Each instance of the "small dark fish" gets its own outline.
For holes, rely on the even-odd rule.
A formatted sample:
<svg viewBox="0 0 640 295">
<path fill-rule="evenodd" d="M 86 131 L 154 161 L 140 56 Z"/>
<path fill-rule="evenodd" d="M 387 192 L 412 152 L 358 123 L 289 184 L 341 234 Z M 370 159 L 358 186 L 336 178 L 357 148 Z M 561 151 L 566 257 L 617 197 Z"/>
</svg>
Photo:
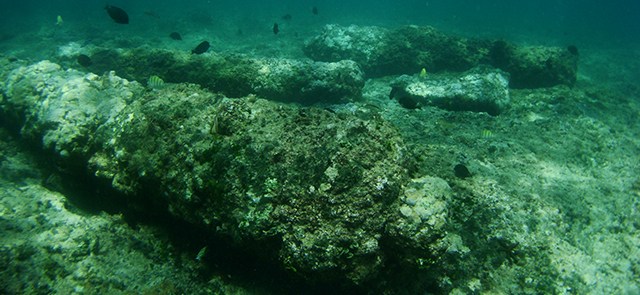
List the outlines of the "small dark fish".
<svg viewBox="0 0 640 295">
<path fill-rule="evenodd" d="M 92 42 L 92 39 L 88 38 L 90 39 L 88 39 L 84 42 L 83 43 L 81 46 L 81 48 L 82 48 L 88 45 Z"/>
<path fill-rule="evenodd" d="M 106 9 L 109 15 L 116 23 L 123 24 L 128 24 L 129 22 L 129 18 L 126 12 L 120 8 L 112 6 L 109 6 L 108 3 L 104 9 Z"/>
<path fill-rule="evenodd" d="M 411 98 L 407 96 L 401 96 L 398 101 L 402 107 L 409 109 L 416 109 L 420 108 L 420 106 L 416 101 Z"/>
<path fill-rule="evenodd" d="M 81 54 L 77 57 L 77 61 L 81 66 L 86 67 L 90 66 L 92 63 L 91 59 L 87 55 Z"/>
<path fill-rule="evenodd" d="M 554 63 L 552 59 L 553 58 L 548 58 L 545 62 L 546 68 L 550 70 L 553 70 L 554 64 Z"/>
<path fill-rule="evenodd" d="M 317 15 L 318 14 L 318 10 L 317 7 L 313 7 L 312 11 L 314 15 Z"/>
<path fill-rule="evenodd" d="M 274 22 L 273 29 L 274 34 L 278 34 L 279 30 L 278 25 L 279 24 L 275 23 Z"/>
<path fill-rule="evenodd" d="M 328 107 L 323 107 L 322 109 L 334 114 L 336 113 L 336 111 Z"/>
<path fill-rule="evenodd" d="M 389 95 L 389 99 L 393 99 L 400 89 L 401 88 L 395 87 L 393 87 Z"/>
<path fill-rule="evenodd" d="M 177 40 L 182 40 L 181 36 L 180 34 L 176 32 L 173 32 L 169 35 L 172 39 Z"/>
<path fill-rule="evenodd" d="M 159 15 L 156 13 L 152 11 L 146 10 L 144 11 L 143 12 L 143 13 L 151 17 L 158 19 L 160 19 Z"/>
<path fill-rule="evenodd" d="M 292 18 L 293 17 L 289 14 L 287 14 L 283 16 L 282 19 L 287 20 L 291 20 Z"/>
<path fill-rule="evenodd" d="M 579 56 L 578 49 L 576 46 L 572 45 L 569 45 L 571 46 L 567 46 L 569 47 L 567 48 L 570 53 L 575 56 Z"/>
<path fill-rule="evenodd" d="M 193 50 L 190 52 L 193 54 L 201 54 L 205 52 L 209 49 L 210 45 L 208 41 L 203 41 Z"/>
<path fill-rule="evenodd" d="M 242 35 L 243 33 L 243 31 L 239 28 L 237 32 L 237 35 Z"/>
<path fill-rule="evenodd" d="M 457 177 L 463 179 L 467 178 L 472 176 L 470 172 L 466 166 L 462 164 L 459 164 L 454 167 L 454 172 L 456 176 Z"/>
</svg>

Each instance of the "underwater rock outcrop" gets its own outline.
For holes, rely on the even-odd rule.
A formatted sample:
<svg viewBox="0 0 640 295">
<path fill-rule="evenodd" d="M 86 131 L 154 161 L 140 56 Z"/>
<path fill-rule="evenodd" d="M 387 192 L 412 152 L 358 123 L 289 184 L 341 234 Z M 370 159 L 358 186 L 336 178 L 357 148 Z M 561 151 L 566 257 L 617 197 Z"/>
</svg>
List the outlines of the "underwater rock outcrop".
<svg viewBox="0 0 640 295">
<path fill-rule="evenodd" d="M 479 66 L 463 73 L 429 74 L 415 76 L 402 75 L 391 82 L 392 89 L 391 98 L 401 100 L 408 99 L 420 105 L 432 105 L 452 111 L 465 111 L 486 112 L 491 115 L 497 115 L 504 111 L 510 102 L 508 84 L 508 74 L 496 69 L 485 66 Z"/>
<path fill-rule="evenodd" d="M 192 84 L 178 84 L 151 90 L 110 73 L 103 76 L 71 70 L 64 71 L 56 64 L 43 61 L 32 65 L 17 67 L 4 76 L 1 86 L 2 93 L 1 110 L 19 130 L 25 140 L 44 143 L 43 148 L 70 177 L 80 176 L 93 182 L 109 184 L 117 194 L 125 195 L 123 206 L 149 214 L 156 210 L 165 210 L 211 235 L 227 237 L 237 247 L 251 250 L 268 260 L 276 261 L 293 275 L 312 281 L 353 284 L 366 284 L 382 272 L 389 255 L 402 262 L 404 269 L 428 267 L 424 261 L 437 261 L 443 243 L 437 242 L 445 236 L 450 189 L 445 181 L 437 178 L 409 179 L 413 161 L 395 127 L 377 115 L 361 111 L 340 111 L 336 113 L 320 108 L 295 108 L 251 96 L 235 99 L 212 93 Z"/>
<path fill-rule="evenodd" d="M 486 48 L 490 46 L 490 42 L 457 37 L 444 34 L 431 27 L 404 26 L 392 31 L 375 27 L 361 27 L 353 25 L 345 28 L 339 25 L 331 24 L 326 26 L 321 34 L 307 41 L 302 51 L 309 57 L 315 60 L 328 62 L 346 59 L 354 60 L 360 64 L 367 75 L 374 77 L 378 77 L 390 75 L 418 73 L 424 68 L 429 72 L 436 72 L 444 70 L 462 71 L 467 70 L 481 62 L 485 55 Z"/>
<path fill-rule="evenodd" d="M 404 26 L 394 30 L 370 27 L 327 25 L 321 34 L 307 41 L 303 49 L 305 55 L 317 61 L 332 62 L 349 59 L 358 62 L 369 77 L 379 77 L 390 75 L 419 73 L 423 68 L 428 72 L 453 71 L 466 71 L 480 64 L 491 65 L 510 73 L 512 81 L 511 88 L 531 88 L 548 87 L 560 84 L 572 86 L 576 79 L 577 65 L 577 57 L 565 49 L 550 47 L 517 46 L 502 40 L 497 41 L 466 38 L 445 34 L 432 27 Z"/>
<path fill-rule="evenodd" d="M 96 49 L 90 54 L 94 65 L 87 69 L 97 74 L 114 70 L 119 76 L 129 80 L 144 81 L 155 75 L 169 83 L 196 83 L 214 92 L 220 92 L 229 97 L 239 97 L 253 94 L 284 102 L 293 102 L 309 105 L 316 103 L 344 103 L 359 99 L 364 85 L 364 76 L 358 64 L 352 61 L 318 62 L 271 58 L 250 58 L 242 55 L 213 53 L 197 55 L 184 52 L 154 49 L 144 47 L 126 51 L 120 51 L 109 49 Z"/>
<path fill-rule="evenodd" d="M 493 43 L 490 51 L 491 65 L 510 73 L 511 75 L 509 86 L 516 89 L 550 87 L 561 84 L 569 86 L 573 86 L 577 80 L 578 60 L 578 56 L 573 54 L 566 48 L 535 46 L 518 46 L 503 40 L 498 40 Z"/>
</svg>

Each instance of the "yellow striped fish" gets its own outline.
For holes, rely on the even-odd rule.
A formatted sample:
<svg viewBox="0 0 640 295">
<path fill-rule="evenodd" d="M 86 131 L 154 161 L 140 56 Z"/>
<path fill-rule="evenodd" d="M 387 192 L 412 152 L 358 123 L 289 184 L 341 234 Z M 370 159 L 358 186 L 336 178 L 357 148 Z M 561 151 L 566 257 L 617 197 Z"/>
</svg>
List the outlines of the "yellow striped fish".
<svg viewBox="0 0 640 295">
<path fill-rule="evenodd" d="M 148 79 L 147 84 L 150 87 L 155 89 L 159 89 L 163 87 L 164 85 L 164 81 L 159 77 L 155 75 L 153 75 Z"/>
<path fill-rule="evenodd" d="M 493 138 L 494 136 L 494 134 L 489 130 L 486 129 L 482 130 L 480 134 L 482 136 L 480 137 L 487 138 Z"/>
</svg>

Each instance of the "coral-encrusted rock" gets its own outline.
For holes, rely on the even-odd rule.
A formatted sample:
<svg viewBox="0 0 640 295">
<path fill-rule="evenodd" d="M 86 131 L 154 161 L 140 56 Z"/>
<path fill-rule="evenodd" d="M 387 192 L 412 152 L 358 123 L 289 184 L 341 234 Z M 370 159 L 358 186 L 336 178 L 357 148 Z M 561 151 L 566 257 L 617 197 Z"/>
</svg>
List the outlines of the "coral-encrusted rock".
<svg viewBox="0 0 640 295">
<path fill-rule="evenodd" d="M 465 111 L 486 112 L 491 115 L 497 115 L 507 108 L 509 103 L 508 74 L 496 69 L 486 66 L 481 66 L 463 73 L 429 74 L 421 77 L 417 75 L 411 76 L 403 75 L 391 82 L 392 89 L 392 97 L 399 100 L 408 99 L 422 105 L 432 105 L 453 111 Z"/>
<path fill-rule="evenodd" d="M 43 61 L 30 66 L 20 67 L 12 71 L 3 83 L 2 89 L 7 98 L 2 103 L 3 114 L 7 117 L 12 117 L 20 121 L 16 124 L 24 124 L 19 130 L 25 138 L 32 139 L 43 143 L 45 149 L 49 149 L 62 156 L 84 156 L 92 133 L 99 125 L 112 120 L 137 95 L 143 92 L 144 88 L 135 82 L 130 82 L 115 75 L 111 72 L 101 77 L 94 74 L 87 74 L 73 70 L 63 71 L 59 65 L 47 61 Z"/>
<path fill-rule="evenodd" d="M 548 87 L 560 84 L 573 85 L 576 79 L 577 65 L 577 56 L 571 54 L 568 50 L 552 47 L 543 47 L 517 46 L 501 40 L 496 41 L 465 38 L 444 34 L 431 27 L 404 26 L 392 31 L 371 27 L 362 27 L 352 26 L 345 28 L 338 25 L 327 25 L 321 34 L 307 41 L 303 49 L 304 53 L 312 59 L 326 62 L 350 59 L 359 63 L 367 75 L 374 77 L 402 74 L 412 74 L 420 72 L 424 68 L 427 72 L 456 71 L 465 71 L 482 64 L 495 66 L 511 74 L 511 88 L 529 88 Z"/>
<path fill-rule="evenodd" d="M 321 34 L 307 41 L 303 48 L 303 52 L 309 57 L 317 61 L 332 62 L 343 60 L 353 60 L 363 65 L 367 66 L 367 73 L 371 72 L 370 64 L 375 64 L 381 57 L 379 56 L 386 45 L 386 41 L 388 30 L 376 27 L 362 27 L 354 25 L 347 27 L 343 27 L 336 24 L 327 24 L 324 28 Z"/>
<path fill-rule="evenodd" d="M 196 83 L 214 92 L 220 92 L 232 98 L 254 94 L 274 100 L 285 102 L 295 102 L 307 105 L 318 103 L 343 103 L 359 100 L 364 83 L 364 76 L 358 64 L 352 61 L 343 61 L 339 60 L 330 63 L 271 58 L 250 58 L 245 56 L 214 53 L 195 55 L 183 52 L 144 48 L 138 48 L 133 50 L 121 52 L 108 49 L 96 49 L 91 55 L 94 64 L 90 68 L 95 74 L 113 70 L 119 75 L 130 80 L 145 81 L 153 74 L 170 83 Z"/>
<path fill-rule="evenodd" d="M 251 96 L 241 99 L 230 99 L 204 90 L 193 84 L 167 85 L 161 89 L 144 91 L 140 85 L 115 76 L 113 72 L 101 77 L 72 70 L 64 71 L 52 63 L 42 62 L 31 66 L 14 69 L 3 82 L 1 107 L 23 131 L 24 138 L 34 141 L 45 139 L 46 147 L 56 151 L 54 161 L 71 177 L 84 179 L 91 183 L 108 184 L 116 190 L 104 196 L 116 196 L 126 201 L 119 210 L 133 209 L 152 215 L 165 210 L 210 234 L 233 240 L 237 247 L 251 250 L 308 280 L 335 283 L 365 284 L 381 273 L 388 256 L 397 257 L 398 253 L 432 258 L 439 253 L 435 241 L 441 238 L 446 215 L 446 199 L 429 198 L 420 187 L 409 185 L 409 171 L 415 165 L 395 127 L 379 116 L 361 110 L 333 112 L 316 108 L 295 108 Z M 398 222 L 406 212 L 407 196 L 417 197 L 414 211 L 423 221 Z"/>
<path fill-rule="evenodd" d="M 431 27 L 404 26 L 392 31 L 374 27 L 360 27 L 353 25 L 346 28 L 336 25 L 327 25 L 321 34 L 308 41 L 303 48 L 304 54 L 315 60 L 328 61 L 336 61 L 346 59 L 351 59 L 361 64 L 366 74 L 375 77 L 398 74 L 418 73 L 424 67 L 429 73 L 444 70 L 465 71 L 476 65 L 486 57 L 491 42 L 467 39 L 444 34 Z"/>
<path fill-rule="evenodd" d="M 429 255 L 423 250 L 425 246 L 439 241 L 439 234 L 447 222 L 448 216 L 448 209 L 451 197 L 451 189 L 445 180 L 434 177 L 425 176 L 420 178 L 413 179 L 405 186 L 399 207 L 396 208 L 397 214 L 387 225 L 387 233 L 393 243 L 397 243 L 394 248 L 404 253 L 394 253 L 404 258 L 404 262 L 424 266 L 427 261 L 434 261 L 438 259 L 438 255 Z M 438 248 L 431 245 L 431 249 Z"/>
<path fill-rule="evenodd" d="M 452 71 L 464 71 L 487 61 L 486 56 L 490 42 L 485 40 L 471 39 L 445 34 L 429 26 L 422 27 L 414 26 L 404 26 L 388 33 L 386 40 L 386 46 L 381 56 L 388 57 L 375 66 L 383 68 L 393 69 L 395 73 L 418 73 L 424 68 L 427 72 Z"/>
<path fill-rule="evenodd" d="M 560 84 L 571 86 L 575 84 L 577 77 L 577 67 L 578 57 L 572 54 L 566 49 L 554 47 L 530 46 L 517 46 L 502 40 L 494 42 L 491 51 L 491 63 L 492 65 L 510 73 L 511 77 L 509 86 L 516 89 L 529 88 L 551 87 Z"/>
<path fill-rule="evenodd" d="M 388 215 L 397 213 L 393 209 L 403 183 L 407 181 L 408 159 L 403 141 L 393 126 L 380 118 L 362 119 L 349 113 L 334 114 L 322 109 L 297 109 L 254 98 L 244 99 L 224 99 L 215 105 L 211 102 L 217 98 L 192 88 L 150 95 L 129 106 L 118 119 L 98 131 L 99 137 L 113 138 L 112 144 L 91 157 L 91 169 L 100 176 L 113 179 L 114 185 L 125 192 L 153 194 L 167 200 L 172 212 L 182 218 L 235 238 L 239 247 L 248 247 L 280 260 L 283 266 L 303 274 L 314 280 L 363 282 L 375 276 L 383 265 L 385 254 L 377 243 L 385 235 L 385 225 Z M 133 113 L 136 119 L 127 122 Z"/>
</svg>

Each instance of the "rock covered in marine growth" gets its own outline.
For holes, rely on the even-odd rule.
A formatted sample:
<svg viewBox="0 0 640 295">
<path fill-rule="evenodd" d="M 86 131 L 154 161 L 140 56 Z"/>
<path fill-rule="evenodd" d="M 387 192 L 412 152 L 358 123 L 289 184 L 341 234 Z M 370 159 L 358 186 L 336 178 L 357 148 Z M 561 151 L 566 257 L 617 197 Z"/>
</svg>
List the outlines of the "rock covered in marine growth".
<svg viewBox="0 0 640 295">
<path fill-rule="evenodd" d="M 235 54 L 210 53 L 199 55 L 194 55 L 187 52 L 165 50 L 142 47 L 126 51 L 118 51 L 111 49 L 96 48 L 90 53 L 93 64 L 90 70 L 98 74 L 113 70 L 120 76 L 129 80 L 144 81 L 155 75 L 169 83 L 196 83 L 214 92 L 220 92 L 230 97 L 239 97 L 252 94 L 282 102 L 293 102 L 309 105 L 317 103 L 343 103 L 359 100 L 364 83 L 364 75 L 358 64 L 352 61 L 319 62 L 274 58 L 252 58 Z"/>
<path fill-rule="evenodd" d="M 381 60 L 386 58 L 381 56 L 386 47 L 388 31 L 387 29 L 371 26 L 362 26 L 352 25 L 348 27 L 344 27 L 337 24 L 327 24 L 320 35 L 306 41 L 303 50 L 306 56 L 318 61 L 331 62 L 342 60 L 352 60 L 357 62 L 363 66 L 365 71 L 368 75 L 375 75 L 375 67 Z M 380 69 L 381 73 L 390 71 L 388 69 Z"/>
<path fill-rule="evenodd" d="M 0 151 L 4 159 L 0 169 L 0 180 L 3 189 L 0 193 L 0 208 L 2 212 L 2 228 L 0 235 L 2 246 L 0 253 L 0 288 L 3 294 L 77 294 L 79 290 L 86 294 L 161 294 L 170 290 L 178 289 L 187 294 L 201 294 L 203 289 L 210 289 L 211 283 L 204 287 L 193 282 L 192 271 L 185 271 L 189 264 L 192 268 L 196 263 L 182 260 L 177 256 L 167 255 L 172 252 L 171 244 L 158 243 L 158 237 L 147 230 L 131 227 L 122 215 L 88 214 L 78 211 L 62 194 L 44 188 L 41 172 L 34 168 L 37 164 L 17 160 L 31 158 L 15 152 L 19 148 L 5 149 L 17 143 L 2 142 L 8 137 L 0 139 Z M 6 177 L 15 179 L 15 183 L 8 182 Z M 2 136 L 8 135 L 2 130 Z M 13 165 L 6 164 L 13 161 Z"/>
<path fill-rule="evenodd" d="M 439 231 L 445 226 L 448 216 L 448 209 L 452 193 L 451 189 L 445 180 L 435 177 L 426 176 L 413 179 L 404 186 L 403 192 L 400 198 L 400 206 L 396 209 L 400 213 L 399 218 L 390 219 L 387 228 L 387 234 L 395 238 L 389 239 L 395 244 L 396 248 L 405 252 L 403 256 L 407 258 L 411 256 L 418 257 L 425 260 L 430 259 L 437 259 L 437 257 L 427 255 L 419 248 L 438 241 L 433 234 L 433 230 Z M 421 264 L 420 260 L 414 263 Z"/>
<path fill-rule="evenodd" d="M 430 74 L 409 76 L 403 75 L 390 82 L 392 88 L 391 98 L 401 101 L 410 100 L 420 105 L 431 105 L 453 111 L 465 111 L 486 112 L 491 115 L 499 115 L 509 104 L 508 74 L 496 69 L 486 66 L 480 66 L 462 73 Z"/>
<path fill-rule="evenodd" d="M 578 56 L 573 54 L 567 48 L 535 46 L 518 46 L 503 40 L 499 40 L 494 42 L 490 51 L 491 63 L 494 66 L 510 73 L 511 77 L 509 86 L 517 89 L 530 88 L 551 87 L 560 84 L 571 86 L 575 84 L 577 78 L 578 62 Z"/>
<path fill-rule="evenodd" d="M 325 26 L 321 34 L 307 41 L 303 48 L 304 54 L 315 60 L 329 62 L 350 59 L 359 63 L 366 74 L 372 77 L 380 77 L 390 75 L 419 73 L 422 69 L 432 73 L 444 71 L 465 71 L 482 64 L 499 68 L 511 74 L 512 88 L 529 88 L 548 87 L 560 84 L 572 86 L 576 79 L 578 56 L 572 54 L 566 49 L 539 46 L 535 47 L 514 45 L 502 40 L 495 41 L 466 38 L 445 34 L 432 27 L 404 26 L 394 30 L 388 30 L 372 27 L 359 27 L 354 25 L 347 27 L 333 24 Z"/>
<path fill-rule="evenodd" d="M 120 200 L 129 207 L 117 210 L 136 210 L 149 216 L 166 210 L 212 235 L 222 236 L 234 241 L 236 247 L 251 250 L 267 260 L 278 261 L 282 268 L 311 281 L 359 284 L 369 282 L 383 271 L 388 257 L 403 260 L 406 254 L 409 258 L 402 269 L 423 268 L 414 257 L 436 261 L 441 250 L 437 241 L 442 237 L 447 215 L 448 185 L 436 179 L 410 180 L 409 174 L 413 161 L 395 127 L 379 116 L 361 110 L 335 112 L 317 108 L 298 108 L 279 104 L 251 96 L 238 99 L 231 99 L 203 90 L 192 84 L 180 84 L 144 91 L 140 85 L 115 76 L 112 72 L 101 77 L 72 70 L 64 71 L 58 66 L 47 61 L 11 70 L 2 85 L 3 96 L 2 111 L 12 114 L 13 124 L 19 125 L 25 138 L 33 141 L 44 140 L 46 150 L 53 150 L 55 161 L 69 177 L 86 180 L 83 185 L 109 184 L 115 191 L 101 195 L 106 198 L 125 195 Z"/>
<path fill-rule="evenodd" d="M 432 27 L 403 26 L 395 30 L 389 30 L 373 27 L 360 27 L 353 25 L 346 28 L 339 25 L 326 25 L 321 34 L 307 41 L 303 48 L 304 54 L 313 59 L 327 62 L 345 59 L 351 59 L 361 64 L 366 74 L 375 77 L 400 74 L 419 73 L 423 68 L 430 73 L 445 70 L 462 71 L 467 70 L 481 62 L 486 55 L 486 48 L 490 47 L 490 42 L 463 38 L 444 34 Z"/>
<path fill-rule="evenodd" d="M 119 114 L 121 110 L 145 89 L 137 83 L 128 81 L 117 76 L 112 71 L 103 76 L 71 70 L 65 71 L 57 64 L 47 61 L 42 61 L 32 65 L 19 67 L 10 72 L 2 83 L 2 91 L 6 98 L 2 103 L 2 114 L 9 120 L 17 120 L 16 128 L 19 124 L 23 124 L 19 129 L 23 137 L 42 143 L 45 149 L 50 150 L 63 157 L 83 155 L 88 147 L 88 141 L 93 135 L 90 131 L 107 122 L 112 122 L 115 116 Z"/>
<path fill-rule="evenodd" d="M 310 108 L 298 109 L 255 98 L 229 99 L 206 94 L 193 88 L 143 98 L 144 104 L 132 104 L 113 125 L 100 130 L 110 134 L 110 130 L 117 130 L 104 138 L 115 138 L 113 145 L 94 154 L 90 160 L 91 170 L 101 177 L 113 180 L 114 187 L 130 194 L 145 192 L 166 200 L 171 211 L 180 217 L 235 239 L 239 246 L 279 261 L 282 267 L 304 275 L 311 280 L 364 282 L 375 276 L 384 265 L 385 253 L 378 242 L 387 236 L 385 225 L 389 218 L 400 218 L 398 197 L 407 179 L 408 159 L 403 141 L 391 124 L 378 118 L 363 119 L 349 113 L 333 113 L 324 109 Z M 133 114 L 137 119 L 119 128 L 114 128 Z M 440 230 L 427 231 L 432 235 Z M 431 228 L 426 222 L 423 227 Z"/>
</svg>

